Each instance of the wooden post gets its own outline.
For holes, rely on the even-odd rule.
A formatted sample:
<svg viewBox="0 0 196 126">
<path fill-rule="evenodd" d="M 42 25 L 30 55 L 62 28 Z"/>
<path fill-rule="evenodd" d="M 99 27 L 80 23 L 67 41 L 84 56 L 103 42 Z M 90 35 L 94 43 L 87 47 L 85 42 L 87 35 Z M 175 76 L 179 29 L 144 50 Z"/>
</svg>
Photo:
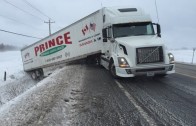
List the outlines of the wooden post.
<svg viewBox="0 0 196 126">
<path fill-rule="evenodd" d="M 194 55 L 196 48 L 193 48 L 193 52 L 192 61 L 192 65 L 194 60 Z"/>
<path fill-rule="evenodd" d="M 4 73 L 4 81 L 6 81 L 6 70 Z"/>
</svg>

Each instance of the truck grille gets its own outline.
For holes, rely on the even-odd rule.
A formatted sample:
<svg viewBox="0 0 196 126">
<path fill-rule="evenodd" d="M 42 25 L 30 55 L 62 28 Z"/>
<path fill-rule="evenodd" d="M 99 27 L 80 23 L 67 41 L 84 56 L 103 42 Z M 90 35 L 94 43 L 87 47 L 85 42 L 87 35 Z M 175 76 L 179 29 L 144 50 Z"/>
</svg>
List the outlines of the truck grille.
<svg viewBox="0 0 196 126">
<path fill-rule="evenodd" d="M 163 62 L 163 50 L 162 46 L 158 46 L 154 47 L 148 47 L 138 48 L 136 49 L 137 63 L 138 64 L 152 63 Z"/>
</svg>

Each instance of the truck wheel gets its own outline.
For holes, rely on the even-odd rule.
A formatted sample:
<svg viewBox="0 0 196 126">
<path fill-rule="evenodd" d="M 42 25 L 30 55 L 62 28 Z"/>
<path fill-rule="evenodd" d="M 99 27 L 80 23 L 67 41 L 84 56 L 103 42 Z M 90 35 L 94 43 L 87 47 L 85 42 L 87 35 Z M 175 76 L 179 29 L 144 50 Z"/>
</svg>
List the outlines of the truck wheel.
<svg viewBox="0 0 196 126">
<path fill-rule="evenodd" d="M 116 70 L 113 60 L 110 61 L 109 70 L 111 74 L 114 78 L 118 78 L 118 76 L 116 74 Z"/>
<path fill-rule="evenodd" d="M 37 77 L 40 77 L 41 75 L 40 70 L 39 69 L 35 71 Z"/>
<path fill-rule="evenodd" d="M 41 77 L 44 77 L 44 72 L 42 68 L 40 68 L 39 71 Z"/>
<path fill-rule="evenodd" d="M 31 77 L 33 80 L 37 80 L 37 76 L 35 72 L 36 71 L 32 71 L 31 73 Z"/>
<path fill-rule="evenodd" d="M 41 69 L 37 69 L 35 72 L 36 75 L 38 80 L 44 79 L 43 78 L 44 76 L 43 69 L 39 68 Z"/>
</svg>

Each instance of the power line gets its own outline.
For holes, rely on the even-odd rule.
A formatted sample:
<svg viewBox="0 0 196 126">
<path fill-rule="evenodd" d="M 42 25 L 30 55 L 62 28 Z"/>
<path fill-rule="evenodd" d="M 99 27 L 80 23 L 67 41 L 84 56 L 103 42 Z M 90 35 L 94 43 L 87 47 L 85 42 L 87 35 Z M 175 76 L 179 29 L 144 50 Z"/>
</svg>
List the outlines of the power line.
<svg viewBox="0 0 196 126">
<path fill-rule="evenodd" d="M 25 24 L 14 19 L 6 16 L 8 16 L 0 15 L 0 17 L 6 18 L 5 19 L 8 19 L 15 22 L 18 22 L 18 23 Z M 25 25 L 26 25 L 26 24 Z"/>
<path fill-rule="evenodd" d="M 26 13 L 32 16 L 37 18 L 38 19 L 42 21 L 45 21 L 39 17 L 32 14 L 18 7 L 10 2 L 6 0 L 3 1 L 6 2 L 8 4 L 9 4 L 14 7 L 25 13 Z"/>
<path fill-rule="evenodd" d="M 40 10 L 34 6 L 29 2 L 27 0 L 23 0 L 23 2 L 24 2 L 29 6 L 37 11 L 49 19 L 52 19 Z"/>
<path fill-rule="evenodd" d="M 2 15 L 0 15 L 0 17 L 3 17 L 4 18 L 12 21 L 15 22 L 22 24 L 35 29 L 37 29 L 39 28 L 34 27 L 30 25 L 19 21 L 9 17 Z M 43 29 L 39 29 L 40 30 L 44 31 L 43 30 Z"/>
<path fill-rule="evenodd" d="M 34 6 L 29 2 L 27 0 L 23 0 L 26 4 L 34 9 L 40 13 L 44 16 L 48 18 L 49 20 L 53 20 L 54 21 L 53 19 L 44 13 L 40 10 Z M 57 24 L 60 29 L 62 29 L 62 26 L 60 26 Z M 52 21 L 51 23 L 53 23 Z"/>
<path fill-rule="evenodd" d="M 31 38 L 41 39 L 43 38 L 40 38 L 28 35 L 17 33 L 5 30 L 1 29 L 0 30 L 0 31 L 13 34 L 17 35 Z"/>
<path fill-rule="evenodd" d="M 21 11 L 30 15 L 42 21 L 45 21 L 43 19 L 37 16 L 30 13 L 29 12 L 22 9 L 17 6 L 6 0 L 2 0 L 5 2 L 8 4 L 9 4 L 14 7 Z M 33 7 L 35 9 L 41 13 L 49 18 L 50 21 L 51 18 L 42 12 L 38 9 L 34 7 L 33 6 L 33 5 L 26 1 L 27 3 L 25 4 L 29 3 L 29 6 Z M 63 28 L 61 26 L 58 27 Z M 51 23 L 53 23 L 52 21 Z"/>
</svg>

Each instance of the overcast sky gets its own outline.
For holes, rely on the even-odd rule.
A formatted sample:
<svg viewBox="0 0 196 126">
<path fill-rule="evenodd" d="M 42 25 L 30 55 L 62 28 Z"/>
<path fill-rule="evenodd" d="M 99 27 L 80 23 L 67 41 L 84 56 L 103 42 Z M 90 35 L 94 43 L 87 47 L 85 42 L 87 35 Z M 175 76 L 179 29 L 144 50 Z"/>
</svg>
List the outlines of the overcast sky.
<svg viewBox="0 0 196 126">
<path fill-rule="evenodd" d="M 44 21 L 48 21 L 48 17 L 49 17 L 56 22 L 52 24 L 52 33 L 57 31 L 91 13 L 103 7 L 114 6 L 122 6 L 139 7 L 143 8 L 146 12 L 150 14 L 154 22 L 158 22 L 156 14 L 155 0 L 80 0 L 82 1 L 76 0 L 0 0 L 0 29 L 33 36 L 43 38 L 48 35 L 48 24 L 44 23 Z M 186 47 L 191 48 L 196 47 L 196 0 L 158 0 L 157 1 L 158 10 L 159 14 L 159 18 L 162 29 L 162 37 L 168 48 L 179 48 Z M 0 30 L 0 43 L 2 43 L 20 46 L 29 45 L 39 40 L 34 38 L 28 38 L 7 33 L 1 32 Z M 27 2 L 28 2 L 35 7 L 41 11 L 44 15 L 40 13 L 28 5 Z M 23 10 L 20 10 L 15 7 L 17 7 Z M 8 4 L 9 1 L 12 5 Z"/>
</svg>

